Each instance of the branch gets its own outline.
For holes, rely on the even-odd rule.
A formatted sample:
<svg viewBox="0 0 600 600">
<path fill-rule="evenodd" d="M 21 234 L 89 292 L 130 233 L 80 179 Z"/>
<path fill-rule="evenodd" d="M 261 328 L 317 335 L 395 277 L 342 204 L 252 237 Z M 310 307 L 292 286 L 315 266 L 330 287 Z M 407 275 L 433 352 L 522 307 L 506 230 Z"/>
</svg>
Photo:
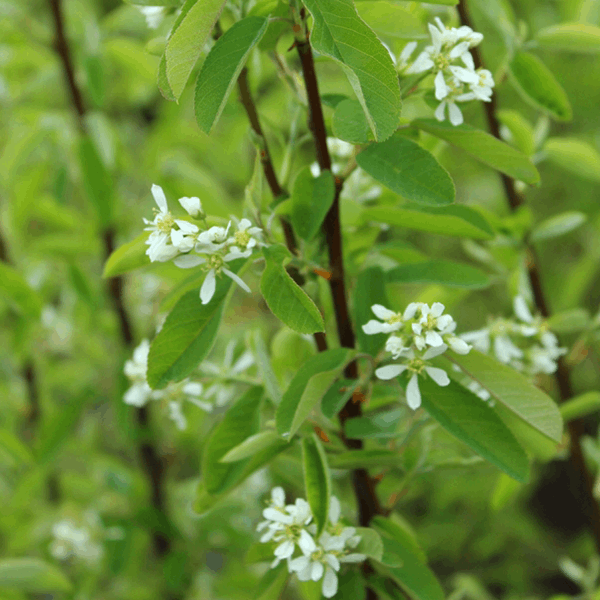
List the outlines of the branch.
<svg viewBox="0 0 600 600">
<path fill-rule="evenodd" d="M 156 511 L 166 515 L 164 495 L 164 470 L 162 462 L 149 434 L 150 416 L 147 406 L 136 409 L 136 418 L 142 439 L 138 449 L 142 464 L 148 478 L 151 490 L 152 504 Z M 65 32 L 61 0 L 49 0 L 55 28 L 55 38 L 54 47 L 61 60 L 78 126 L 82 134 L 86 134 L 85 114 L 86 110 L 82 94 L 76 82 L 71 50 Z M 134 344 L 134 336 L 130 318 L 125 306 L 123 296 L 123 277 L 114 277 L 107 282 L 107 291 L 112 300 L 119 321 L 121 338 L 125 347 L 132 348 Z M 157 556 L 165 556 L 171 549 L 171 540 L 163 533 L 156 530 L 153 534 L 153 542 Z M 114 249 L 114 229 L 108 226 L 102 233 L 105 257 L 108 258 Z"/>
<path fill-rule="evenodd" d="M 600 506 L 594 495 L 594 480 L 586 465 L 581 446 L 581 437 L 584 432 L 584 422 L 581 418 L 567 423 L 571 442 L 570 447 L 570 461 L 574 471 L 578 474 L 581 485 L 581 489 L 577 491 L 573 490 L 586 508 L 590 531 L 594 539 L 597 550 L 600 552 Z M 550 317 L 551 313 L 543 288 L 538 259 L 535 250 L 531 245 L 526 244 L 526 264 L 531 287 L 537 308 L 544 318 Z M 564 357 L 559 357 L 555 377 L 561 401 L 566 401 L 573 397 L 573 390 L 570 372 Z M 502 180 L 507 201 L 512 211 L 516 210 L 525 203 L 524 197 L 517 191 L 514 179 L 502 174 Z M 500 123 L 497 116 L 497 106 L 494 94 L 490 103 L 484 103 L 487 122 L 489 130 L 496 138 L 500 139 Z M 473 27 L 465 0 L 461 0 L 457 7 L 462 25 Z M 471 49 L 476 68 L 485 68 L 478 46 Z"/>
</svg>

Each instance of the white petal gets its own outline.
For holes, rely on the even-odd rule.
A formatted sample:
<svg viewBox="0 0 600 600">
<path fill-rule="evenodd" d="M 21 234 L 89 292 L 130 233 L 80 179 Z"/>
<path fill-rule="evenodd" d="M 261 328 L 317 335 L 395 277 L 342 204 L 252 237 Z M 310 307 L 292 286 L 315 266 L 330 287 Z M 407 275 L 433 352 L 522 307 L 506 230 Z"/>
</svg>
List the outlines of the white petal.
<svg viewBox="0 0 600 600">
<path fill-rule="evenodd" d="M 329 519 L 331 523 L 335 525 L 339 520 L 341 513 L 341 506 L 339 501 L 337 497 L 331 496 L 330 500 L 329 515 Z"/>
<path fill-rule="evenodd" d="M 449 108 L 449 116 L 451 124 L 455 126 L 461 125 L 463 122 L 463 116 L 461 111 L 459 107 L 453 102 L 449 102 L 448 106 Z"/>
<path fill-rule="evenodd" d="M 456 336 L 451 337 L 447 338 L 448 343 L 451 349 L 458 354 L 465 355 L 470 352 L 471 346 L 462 339 Z"/>
<path fill-rule="evenodd" d="M 292 556 L 294 552 L 294 547 L 295 547 L 293 542 L 289 540 L 285 540 L 275 549 L 274 553 L 276 557 L 282 559 L 287 558 Z"/>
<path fill-rule="evenodd" d="M 243 231 L 247 229 L 252 225 L 251 221 L 246 218 L 244 218 L 239 222 L 238 227 L 238 231 Z"/>
<path fill-rule="evenodd" d="M 425 340 L 428 345 L 434 347 L 438 347 L 444 343 L 442 338 L 438 332 L 432 331 L 428 331 L 425 336 Z"/>
<path fill-rule="evenodd" d="M 324 556 L 325 560 L 330 567 L 335 571 L 339 571 L 340 567 L 340 563 L 338 559 L 334 554 L 329 553 Z"/>
<path fill-rule="evenodd" d="M 468 69 L 472 70 L 470 71 L 475 71 L 475 67 L 472 55 L 467 51 L 461 55 L 461 58 L 464 63 Z"/>
<path fill-rule="evenodd" d="M 417 58 L 413 64 L 407 69 L 407 73 L 411 74 L 415 74 L 423 72 L 428 70 L 434 67 L 434 62 L 431 60 L 430 55 L 427 51 L 423 51 Z"/>
<path fill-rule="evenodd" d="M 202 394 L 203 388 L 202 384 L 199 382 L 189 382 L 184 385 L 182 389 L 185 394 L 198 397 Z"/>
<path fill-rule="evenodd" d="M 300 572 L 306 569 L 310 564 L 309 558 L 306 556 L 300 556 L 290 561 L 289 566 L 290 571 Z"/>
<path fill-rule="evenodd" d="M 434 302 L 431 307 L 430 314 L 434 317 L 440 317 L 443 313 L 445 309 L 445 305 L 439 302 Z"/>
<path fill-rule="evenodd" d="M 448 347 L 444 344 L 442 346 L 429 348 L 425 353 L 423 356 L 423 359 L 428 360 L 442 354 L 446 351 Z"/>
<path fill-rule="evenodd" d="M 332 598 L 337 593 L 338 583 L 337 575 L 329 567 L 326 571 L 323 581 L 322 589 L 322 593 L 325 598 Z"/>
<path fill-rule="evenodd" d="M 375 320 L 371 320 L 362 326 L 363 332 L 369 335 L 381 333 L 386 333 L 390 332 L 390 324 L 385 324 Z"/>
<path fill-rule="evenodd" d="M 446 101 L 444 101 L 440 103 L 440 104 L 436 109 L 434 115 L 437 120 L 441 122 L 445 120 L 445 113 Z"/>
<path fill-rule="evenodd" d="M 199 197 L 192 197 L 190 198 L 186 197 L 179 198 L 179 202 L 184 209 L 189 215 L 193 217 L 197 216 L 201 209 L 201 203 Z"/>
<path fill-rule="evenodd" d="M 425 369 L 428 375 L 440 386 L 446 386 L 450 384 L 450 380 L 447 374 L 443 369 L 432 367 L 426 366 Z"/>
<path fill-rule="evenodd" d="M 312 563 L 311 570 L 311 579 L 316 582 L 320 580 L 323 575 L 324 571 L 323 563 L 317 562 L 316 561 Z"/>
<path fill-rule="evenodd" d="M 135 384 L 127 390 L 127 391 L 124 395 L 123 399 L 126 404 L 139 407 L 144 406 L 147 402 L 150 396 L 151 391 L 149 387 L 146 383 L 141 384 Z"/>
<path fill-rule="evenodd" d="M 347 555 L 343 556 L 339 559 L 341 563 L 356 563 L 363 562 L 367 558 L 365 554 L 356 553 L 352 553 Z"/>
<path fill-rule="evenodd" d="M 282 487 L 278 486 L 273 488 L 271 492 L 271 498 L 274 505 L 282 508 L 285 504 L 285 493 Z"/>
<path fill-rule="evenodd" d="M 469 47 L 469 43 L 467 40 L 456 45 L 451 51 L 449 55 L 449 57 L 453 59 L 459 57 L 467 51 L 468 51 Z"/>
<path fill-rule="evenodd" d="M 418 377 L 416 372 L 411 378 L 407 386 L 406 392 L 407 404 L 411 409 L 416 410 L 421 404 L 421 398 L 420 391 L 418 385 Z"/>
<path fill-rule="evenodd" d="M 293 519 L 291 516 L 272 507 L 269 507 L 264 509 L 262 514 L 265 519 L 279 523 L 289 524 L 288 525 L 293 523 Z"/>
<path fill-rule="evenodd" d="M 298 545 L 302 551 L 305 555 L 309 555 L 316 550 L 316 545 L 311 535 L 303 528 L 300 533 L 300 536 L 298 541 Z"/>
<path fill-rule="evenodd" d="M 413 41 L 406 44 L 406 45 L 401 52 L 399 56 L 399 63 L 402 65 L 406 63 L 416 48 L 417 46 L 417 41 Z"/>
<path fill-rule="evenodd" d="M 533 322 L 533 317 L 531 313 L 523 296 L 519 295 L 514 298 L 513 304 L 515 313 L 518 318 L 523 321 L 529 323 Z"/>
<path fill-rule="evenodd" d="M 479 77 L 475 72 L 465 68 L 457 66 L 448 67 L 452 73 L 459 81 L 464 82 L 470 84 L 475 84 L 479 83 Z"/>
<path fill-rule="evenodd" d="M 151 190 L 153 196 L 161 212 L 164 213 L 168 212 L 168 207 L 166 197 L 162 188 L 163 187 L 153 184 Z"/>
<path fill-rule="evenodd" d="M 202 285 L 200 292 L 200 297 L 202 304 L 208 304 L 212 298 L 214 294 L 216 286 L 216 277 L 215 270 L 211 269 L 208 273 Z"/>
<path fill-rule="evenodd" d="M 199 231 L 199 228 L 195 225 L 184 220 L 180 219 L 175 219 L 175 222 L 179 227 L 181 231 L 187 234 L 191 233 L 195 233 Z"/>
<path fill-rule="evenodd" d="M 376 317 L 384 321 L 392 318 L 396 316 L 395 312 L 383 306 L 378 304 L 374 304 L 371 308 L 372 312 L 374 313 Z"/>
<path fill-rule="evenodd" d="M 408 305 L 403 314 L 403 319 L 405 320 L 409 320 L 415 317 L 417 311 L 419 307 L 419 303 L 413 302 Z"/>
<path fill-rule="evenodd" d="M 449 90 L 447 85 L 442 71 L 439 71 L 436 76 L 434 81 L 435 87 L 435 96 L 437 100 L 441 100 L 445 98 L 448 94 Z"/>
<path fill-rule="evenodd" d="M 173 261 L 175 265 L 181 268 L 192 268 L 205 263 L 207 261 L 203 258 L 195 255 L 188 254 L 177 258 Z"/>
<path fill-rule="evenodd" d="M 245 291 L 249 293 L 251 292 L 251 290 L 243 280 L 238 276 L 236 274 L 225 268 L 222 268 L 223 273 L 229 277 L 236 283 Z"/>
<path fill-rule="evenodd" d="M 406 370 L 408 366 L 402 365 L 387 365 L 376 370 L 375 373 L 378 378 L 383 380 L 387 380 L 392 379 L 400 374 Z"/>
</svg>

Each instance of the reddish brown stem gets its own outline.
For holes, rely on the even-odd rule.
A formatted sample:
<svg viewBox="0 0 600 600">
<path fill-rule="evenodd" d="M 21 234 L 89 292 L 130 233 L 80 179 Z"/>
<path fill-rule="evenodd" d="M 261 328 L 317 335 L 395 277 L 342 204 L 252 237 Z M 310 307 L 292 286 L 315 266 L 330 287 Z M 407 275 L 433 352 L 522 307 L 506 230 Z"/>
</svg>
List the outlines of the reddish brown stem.
<svg viewBox="0 0 600 600">
<path fill-rule="evenodd" d="M 578 474 L 581 489 L 573 491 L 585 508 L 590 532 L 593 536 L 596 547 L 600 553 L 600 506 L 594 495 L 594 480 L 586 464 L 581 445 L 581 437 L 584 432 L 584 421 L 579 419 L 568 423 L 568 428 L 570 439 L 570 461 L 574 472 Z M 526 244 L 526 264 L 530 283 L 536 306 L 540 313 L 547 319 L 552 314 L 544 292 L 536 251 L 531 245 Z M 570 372 L 564 358 L 560 356 L 555 377 L 561 401 L 566 401 L 573 397 L 573 390 Z M 518 191 L 515 184 L 515 180 L 505 175 L 501 175 L 507 201 L 512 211 L 516 210 L 525 203 L 525 198 Z M 494 94 L 490 103 L 484 103 L 487 123 L 491 134 L 500 140 L 500 123 L 497 116 L 497 102 Z M 457 7 L 462 24 L 473 28 L 467 5 L 465 0 L 461 0 Z M 476 68 L 484 68 L 482 57 L 478 47 L 471 49 Z"/>
</svg>

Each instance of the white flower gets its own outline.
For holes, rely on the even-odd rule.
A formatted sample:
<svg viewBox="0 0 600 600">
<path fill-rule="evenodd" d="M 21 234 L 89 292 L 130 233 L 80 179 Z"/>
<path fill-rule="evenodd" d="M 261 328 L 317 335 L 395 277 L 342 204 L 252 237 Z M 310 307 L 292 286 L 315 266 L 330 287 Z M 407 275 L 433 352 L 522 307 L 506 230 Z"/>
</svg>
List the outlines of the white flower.
<svg viewBox="0 0 600 600">
<path fill-rule="evenodd" d="M 198 243 L 196 247 L 196 252 L 215 252 L 221 249 L 227 244 L 228 234 L 231 224 L 230 220 L 226 228 L 217 226 L 214 226 L 205 231 L 201 232 L 198 236 Z"/>
<path fill-rule="evenodd" d="M 192 268 L 201 265 L 207 271 L 207 275 L 202 285 L 200 292 L 200 297 L 203 304 L 208 304 L 214 295 L 216 287 L 216 277 L 222 272 L 231 279 L 238 285 L 247 292 L 250 293 L 250 289 L 240 277 L 225 267 L 225 263 L 240 258 L 240 253 L 229 253 L 224 256 L 220 254 L 212 254 L 205 258 L 190 254 L 179 257 L 174 261 L 175 265 L 181 268 Z"/>
<path fill-rule="evenodd" d="M 179 252 L 183 253 L 188 252 L 193 249 L 197 241 L 197 235 L 200 229 L 195 225 L 186 221 L 180 220 L 176 220 L 179 226 L 178 230 L 173 229 L 171 232 L 171 240 L 173 245 Z"/>
<path fill-rule="evenodd" d="M 353 155 L 354 151 L 354 145 L 352 144 L 334 137 L 327 137 L 326 141 L 328 149 L 330 153 L 334 159 L 345 159 L 349 158 Z"/>
<path fill-rule="evenodd" d="M 390 310 L 379 304 L 374 304 L 371 308 L 372 312 L 380 319 L 384 321 L 384 323 L 375 320 L 371 320 L 366 324 L 361 327 L 366 334 L 389 333 L 402 329 L 403 324 L 403 318 L 401 314 Z"/>
<path fill-rule="evenodd" d="M 132 359 L 126 361 L 124 368 L 125 375 L 129 378 L 132 383 L 131 387 L 127 390 L 123 398 L 125 403 L 134 406 L 139 407 L 144 406 L 150 399 L 157 399 L 162 396 L 162 392 L 158 390 L 152 390 L 146 380 L 148 354 L 150 349 L 150 342 L 145 338 L 134 351 Z"/>
<path fill-rule="evenodd" d="M 237 252 L 241 257 L 245 257 L 249 256 L 252 249 L 257 246 L 258 242 L 256 236 L 260 234 L 262 230 L 258 227 L 252 227 L 252 222 L 244 217 L 237 226 L 237 230 L 232 237 L 228 238 L 227 243 L 232 247 L 228 248 L 230 252 Z"/>
<path fill-rule="evenodd" d="M 93 541 L 90 530 L 86 526 L 77 527 L 71 519 L 65 519 L 54 524 L 52 528 L 52 533 L 54 538 L 49 547 L 50 552 L 54 558 L 61 560 L 65 560 L 73 556 L 88 561 L 96 561 L 101 557 L 103 550 L 99 544 Z"/>
<path fill-rule="evenodd" d="M 402 354 L 408 351 L 409 347 L 405 346 L 405 338 L 393 335 L 388 338 L 386 342 L 385 349 L 386 351 L 391 353 L 394 359 L 396 359 Z"/>
<path fill-rule="evenodd" d="M 449 385 L 450 381 L 446 372 L 442 369 L 430 366 L 426 361 L 444 353 L 447 349 L 446 345 L 431 348 L 424 353 L 422 357 L 417 357 L 411 349 L 407 356 L 408 362 L 405 364 L 393 364 L 378 368 L 375 372 L 376 376 L 380 379 L 385 380 L 393 379 L 405 371 L 410 371 L 412 375 L 407 386 L 406 393 L 407 402 L 410 408 L 415 410 L 421 405 L 421 396 L 418 384 L 418 376 L 424 372 L 432 378 L 434 382 L 441 386 L 445 386 Z"/>
<path fill-rule="evenodd" d="M 455 99 L 443 100 L 435 111 L 434 115 L 437 120 L 441 122 L 445 120 L 446 116 L 446 106 L 448 109 L 448 116 L 452 125 L 457 126 L 462 124 L 464 120 L 461 109 L 455 103 L 459 101 L 465 101 L 465 99 L 461 100 L 459 96 Z"/>
<path fill-rule="evenodd" d="M 493 91 L 492 89 L 495 85 L 495 83 L 491 72 L 486 69 L 480 69 L 475 72 L 477 78 L 475 82 L 470 83 L 469 87 L 473 94 L 475 99 L 487 102 L 490 102 Z"/>
<path fill-rule="evenodd" d="M 451 316 L 443 314 L 445 308 L 443 304 L 436 302 L 430 308 L 427 304 L 423 304 L 420 309 L 421 316 L 418 322 L 412 324 L 412 330 L 415 335 L 414 340 L 415 345 L 419 350 L 423 350 L 426 345 L 433 347 L 438 347 L 444 344 L 444 340 L 441 333 L 451 329 L 454 322 Z"/>
<path fill-rule="evenodd" d="M 164 17 L 164 6 L 137 6 L 138 10 L 142 13 L 145 18 L 147 26 L 151 29 L 157 29 L 162 21 Z"/>
<path fill-rule="evenodd" d="M 396 64 L 398 70 L 400 71 L 404 70 L 408 66 L 408 62 L 414 51 L 418 45 L 416 41 L 412 41 L 407 43 L 399 55 Z"/>
<path fill-rule="evenodd" d="M 174 421 L 178 429 L 183 430 L 187 429 L 187 421 L 182 411 L 181 403 L 173 400 L 174 401 L 169 401 L 168 407 L 169 409 L 169 418 Z"/>
<path fill-rule="evenodd" d="M 200 219 L 203 214 L 201 202 L 198 197 L 190 197 L 192 198 L 185 197 L 179 198 L 179 202 L 184 209 L 190 216 L 195 217 L 200 216 Z"/>
</svg>

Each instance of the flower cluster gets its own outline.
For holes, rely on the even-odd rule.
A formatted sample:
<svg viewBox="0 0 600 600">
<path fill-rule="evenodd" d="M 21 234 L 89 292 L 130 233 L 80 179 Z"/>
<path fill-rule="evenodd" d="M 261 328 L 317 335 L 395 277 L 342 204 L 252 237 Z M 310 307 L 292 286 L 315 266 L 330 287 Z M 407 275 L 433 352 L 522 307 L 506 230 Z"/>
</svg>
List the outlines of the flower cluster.
<svg viewBox="0 0 600 600">
<path fill-rule="evenodd" d="M 407 404 L 415 411 L 421 404 L 421 396 L 418 384 L 418 377 L 428 376 L 440 386 L 447 386 L 450 381 L 445 370 L 430 365 L 429 360 L 444 353 L 449 347 L 458 354 L 467 354 L 472 347 L 454 333 L 457 325 L 452 316 L 444 314 L 445 306 L 437 301 L 431 306 L 425 303 L 410 303 L 403 313 L 397 313 L 377 303 L 370 308 L 379 320 L 371 320 L 361 327 L 366 334 L 390 334 L 384 349 L 391 353 L 393 358 L 402 360 L 402 364 L 393 364 L 378 368 L 375 373 L 378 378 L 385 380 L 393 379 L 407 370 L 411 374 L 406 391 Z"/>
<path fill-rule="evenodd" d="M 473 31 L 470 27 L 446 28 L 440 19 L 436 17 L 435 24 L 429 24 L 429 28 L 432 44 L 427 46 L 409 66 L 408 62 L 417 45 L 417 42 L 410 42 L 401 53 L 398 62 L 398 68 L 408 74 L 416 74 L 430 72 L 434 75 L 435 98 L 441 102 L 435 112 L 435 116 L 440 122 L 446 118 L 446 107 L 451 124 L 456 126 L 463 122 L 462 113 L 457 103 L 475 100 L 490 102 L 495 83 L 491 72 L 485 69 L 475 69 L 474 61 L 469 49 L 478 45 L 483 40 L 483 35 Z"/>
<path fill-rule="evenodd" d="M 175 219 L 169 211 L 165 194 L 160 186 L 152 185 L 152 193 L 158 206 L 153 221 L 143 220 L 149 226 L 144 229 L 151 232 L 146 243 L 149 247 L 146 252 L 151 261 L 165 262 L 172 259 L 179 268 L 191 268 L 202 265 L 207 274 L 200 291 L 200 297 L 203 304 L 209 303 L 215 292 L 217 276 L 226 275 L 246 291 L 251 291 L 241 278 L 227 267 L 228 263 L 239 258 L 248 258 L 260 243 L 258 239 L 261 229 L 253 226 L 249 219 L 243 219 L 235 225 L 236 231 L 232 231 L 231 221 L 224 227 L 216 226 L 202 229 L 196 224 L 183 219 Z M 197 219 L 205 224 L 206 220 L 199 198 L 195 197 L 189 198 L 185 197 L 178 200 L 190 217 Z"/>
<path fill-rule="evenodd" d="M 323 579 L 322 593 L 325 598 L 332 598 L 337 592 L 338 585 L 337 574 L 342 563 L 357 563 L 366 560 L 365 554 L 353 552 L 360 540 L 354 527 L 345 526 L 340 522 L 341 508 L 338 498 L 332 496 L 330 501 L 329 520 L 323 532 L 316 538 L 317 529 L 315 524 L 311 522 L 313 518 L 309 504 L 302 498 L 296 499 L 295 504 L 285 505 L 285 491 L 280 486 L 272 489 L 269 506 L 263 510 L 264 521 L 257 526 L 257 531 L 264 531 L 260 541 L 264 543 L 275 542 L 276 546 L 274 550 L 275 559 L 271 565 L 272 569 L 283 560 L 287 560 L 288 572 L 297 574 L 299 581 L 318 581 Z M 300 554 L 294 558 L 297 547 Z"/>
<path fill-rule="evenodd" d="M 492 353 L 500 361 L 532 377 L 540 373 L 551 374 L 556 371 L 558 358 L 566 353 L 568 349 L 559 347 L 557 338 L 548 328 L 547 323 L 539 316 L 533 316 L 523 296 L 516 296 L 513 303 L 515 318 L 508 319 L 500 318 L 493 319 L 485 328 L 460 335 L 462 339 L 472 344 L 475 348 L 484 353 Z"/>
<path fill-rule="evenodd" d="M 125 363 L 124 372 L 131 382 L 131 386 L 126 392 L 123 399 L 126 404 L 141 407 L 151 400 L 160 400 L 167 405 L 170 417 L 175 423 L 179 430 L 187 429 L 187 421 L 183 413 L 182 406 L 183 401 L 189 402 L 207 412 L 211 412 L 214 406 L 210 403 L 199 399 L 203 394 L 203 387 L 201 383 L 185 379 L 181 382 L 169 384 L 166 388 L 159 390 L 152 390 L 147 382 L 147 364 L 150 347 L 148 340 L 143 340 L 138 347 L 134 350 L 133 357 Z"/>
<path fill-rule="evenodd" d="M 94 540 L 93 529 L 97 529 L 96 523 L 97 519 L 92 520 L 91 513 L 86 515 L 86 520 L 90 523 L 77 527 L 76 523 L 71 519 L 67 518 L 55 523 L 52 528 L 53 539 L 49 546 L 50 553 L 56 560 L 67 560 L 71 558 L 76 558 L 84 561 L 93 563 L 99 560 L 103 553 L 103 546 Z"/>
</svg>

